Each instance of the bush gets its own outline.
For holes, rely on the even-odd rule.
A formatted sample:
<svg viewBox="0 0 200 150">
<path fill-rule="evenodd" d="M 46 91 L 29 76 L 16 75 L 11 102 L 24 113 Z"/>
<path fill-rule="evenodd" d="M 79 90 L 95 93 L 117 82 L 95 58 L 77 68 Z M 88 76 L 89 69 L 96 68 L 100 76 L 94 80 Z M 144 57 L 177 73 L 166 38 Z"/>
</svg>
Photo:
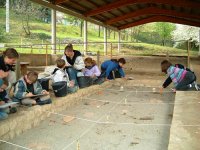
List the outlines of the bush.
<svg viewBox="0 0 200 150">
<path fill-rule="evenodd" d="M 52 39 L 51 38 L 51 36 L 44 33 L 37 33 L 38 38 L 42 40 Z"/>
</svg>

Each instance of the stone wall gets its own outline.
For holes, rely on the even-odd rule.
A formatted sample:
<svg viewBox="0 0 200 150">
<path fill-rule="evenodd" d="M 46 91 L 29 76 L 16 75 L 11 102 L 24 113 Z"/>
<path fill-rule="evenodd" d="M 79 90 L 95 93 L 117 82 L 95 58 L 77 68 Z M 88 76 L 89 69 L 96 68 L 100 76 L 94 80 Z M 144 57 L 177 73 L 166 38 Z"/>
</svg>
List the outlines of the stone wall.
<svg viewBox="0 0 200 150">
<path fill-rule="evenodd" d="M 24 106 L 23 108 L 19 107 L 18 106 L 19 110 L 17 113 L 9 115 L 9 118 L 5 120 L 0 122 L 0 134 L 1 140 L 7 140 L 11 139 L 25 131 L 39 125 L 40 122 L 51 115 L 51 112 L 59 112 L 73 106 L 74 105 L 82 101 L 82 97 L 88 95 L 93 94 L 93 93 L 98 91 L 101 86 L 101 88 L 105 87 L 110 86 L 108 82 L 107 82 L 100 85 L 96 85 L 86 88 L 77 90 L 79 91 L 73 94 L 70 94 L 64 97 L 56 98 L 54 97 L 52 98 L 53 102 L 52 104 L 41 106 L 26 107 Z"/>
</svg>

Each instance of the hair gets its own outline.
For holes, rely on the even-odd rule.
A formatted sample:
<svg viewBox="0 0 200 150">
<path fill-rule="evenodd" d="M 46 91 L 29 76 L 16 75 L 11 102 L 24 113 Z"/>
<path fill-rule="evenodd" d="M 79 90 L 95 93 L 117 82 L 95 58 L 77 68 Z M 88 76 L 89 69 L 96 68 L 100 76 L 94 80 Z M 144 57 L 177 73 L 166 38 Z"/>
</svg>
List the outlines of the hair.
<svg viewBox="0 0 200 150">
<path fill-rule="evenodd" d="M 3 57 L 8 57 L 10 59 L 15 58 L 19 58 L 19 55 L 17 51 L 13 48 L 7 48 L 3 53 Z"/>
<path fill-rule="evenodd" d="M 163 60 L 161 63 L 161 68 L 162 72 L 163 72 L 167 73 L 167 69 L 173 64 L 167 60 Z"/>
<path fill-rule="evenodd" d="M 85 63 L 89 63 L 93 65 L 96 65 L 96 61 L 89 57 L 87 57 L 84 61 Z"/>
<path fill-rule="evenodd" d="M 119 63 L 126 64 L 126 60 L 123 58 L 119 58 L 121 59 L 116 60 L 118 59 L 111 59 L 111 61 L 113 61 L 117 63 Z"/>
<path fill-rule="evenodd" d="M 70 42 L 69 44 L 67 44 L 66 48 L 65 46 L 65 51 L 73 51 L 73 46 Z"/>
<path fill-rule="evenodd" d="M 65 65 L 65 61 L 62 59 L 60 58 L 56 60 L 57 67 L 59 68 L 63 68 Z"/>
<path fill-rule="evenodd" d="M 35 82 L 37 81 L 38 77 L 38 73 L 34 71 L 30 71 L 27 75 L 27 77 L 30 81 L 34 83 Z"/>
<path fill-rule="evenodd" d="M 123 58 L 122 58 L 118 59 L 118 61 L 119 63 L 126 64 L 126 60 Z"/>
</svg>

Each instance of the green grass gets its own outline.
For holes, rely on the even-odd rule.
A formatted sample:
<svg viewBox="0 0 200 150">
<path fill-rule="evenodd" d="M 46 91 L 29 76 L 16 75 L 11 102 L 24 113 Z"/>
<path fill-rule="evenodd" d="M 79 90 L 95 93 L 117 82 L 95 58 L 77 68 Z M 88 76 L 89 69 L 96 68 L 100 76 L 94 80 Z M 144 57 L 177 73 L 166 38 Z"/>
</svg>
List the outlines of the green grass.
<svg viewBox="0 0 200 150">
<path fill-rule="evenodd" d="M 21 53 L 29 53 L 32 51 L 34 53 L 41 53 L 45 54 L 46 50 L 45 46 L 32 46 L 33 49 L 31 50 L 30 45 L 36 44 L 50 44 L 51 38 L 50 40 L 51 34 L 51 24 L 45 23 L 40 21 L 33 18 L 30 21 L 31 36 L 26 36 L 24 31 L 22 27 L 22 22 L 20 16 L 16 15 L 15 13 L 11 11 L 10 18 L 10 33 L 4 33 L 4 38 L 1 42 L 7 45 L 29 45 L 27 48 L 22 47 L 18 46 L 13 46 Z M 165 54 L 166 53 L 180 55 L 186 55 L 188 51 L 169 47 L 165 47 L 151 44 L 141 43 L 126 43 L 121 45 L 121 53 L 132 55 L 151 55 L 161 53 Z M 80 27 L 75 26 L 71 25 L 66 26 L 61 24 L 57 24 L 57 38 L 62 44 L 66 39 L 69 41 L 83 41 L 83 37 L 80 37 Z M 98 30 L 93 28 L 91 24 L 88 25 L 88 42 L 104 42 L 103 33 L 103 28 L 101 32 L 101 37 L 98 37 Z M 89 43 L 88 47 L 88 51 L 98 52 L 99 50 L 102 55 L 104 52 L 104 48 L 103 43 L 97 43 L 93 44 Z M 117 54 L 117 42 L 118 36 L 117 32 L 114 40 L 114 32 L 112 32 L 107 42 L 116 42 L 112 44 L 112 54 Z M 5 8 L 0 8 L 0 27 L 5 30 Z M 83 51 L 83 44 L 75 44 L 73 48 Z M 66 43 L 59 45 L 57 45 L 57 49 L 63 50 L 66 44 Z M 111 45 L 108 43 L 108 54 L 111 54 Z M 194 56 L 199 52 L 191 51 L 191 55 Z M 51 46 L 48 46 L 48 53 L 51 53 Z M 1 51 L 6 48 L 0 48 Z M 62 51 L 57 53 L 64 53 Z"/>
</svg>

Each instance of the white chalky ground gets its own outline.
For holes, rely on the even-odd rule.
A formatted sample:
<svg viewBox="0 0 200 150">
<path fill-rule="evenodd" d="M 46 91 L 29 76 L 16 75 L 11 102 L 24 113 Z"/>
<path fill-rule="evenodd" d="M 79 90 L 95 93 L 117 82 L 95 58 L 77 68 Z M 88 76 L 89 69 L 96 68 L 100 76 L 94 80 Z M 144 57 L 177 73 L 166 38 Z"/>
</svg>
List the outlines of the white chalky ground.
<svg viewBox="0 0 200 150">
<path fill-rule="evenodd" d="M 83 101 L 76 105 L 62 112 L 52 112 L 51 116 L 42 122 L 40 125 L 25 132 L 11 140 L 0 144 L 0 150 L 21 150 L 25 149 L 42 150 L 134 150 L 132 149 L 141 150 L 167 150 L 169 140 L 170 128 L 174 105 L 174 94 L 169 91 L 166 91 L 161 94 L 151 87 L 143 87 L 125 86 L 121 88 L 118 86 L 112 86 L 110 89 L 99 89 L 99 91 L 89 96 L 82 97 Z"/>
</svg>

